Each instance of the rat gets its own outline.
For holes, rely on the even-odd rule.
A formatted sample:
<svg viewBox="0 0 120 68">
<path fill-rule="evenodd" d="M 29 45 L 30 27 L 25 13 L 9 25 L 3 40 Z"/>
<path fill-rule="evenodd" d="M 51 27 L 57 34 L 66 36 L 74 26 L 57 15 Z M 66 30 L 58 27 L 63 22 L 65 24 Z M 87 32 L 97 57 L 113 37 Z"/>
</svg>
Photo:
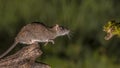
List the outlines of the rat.
<svg viewBox="0 0 120 68">
<path fill-rule="evenodd" d="M 51 27 L 45 25 L 45 24 L 38 22 L 32 22 L 32 23 L 25 25 L 20 31 L 15 38 L 13 45 L 5 52 L 1 55 L 0 54 L 0 58 L 4 57 L 6 55 L 19 43 L 24 44 L 29 44 L 27 45 L 41 42 L 45 42 L 45 44 L 46 46 L 48 42 L 52 42 L 52 44 L 54 44 L 54 40 L 55 38 L 60 36 L 67 35 L 69 34 L 70 30 L 62 26 L 60 26 L 57 24 Z"/>
</svg>

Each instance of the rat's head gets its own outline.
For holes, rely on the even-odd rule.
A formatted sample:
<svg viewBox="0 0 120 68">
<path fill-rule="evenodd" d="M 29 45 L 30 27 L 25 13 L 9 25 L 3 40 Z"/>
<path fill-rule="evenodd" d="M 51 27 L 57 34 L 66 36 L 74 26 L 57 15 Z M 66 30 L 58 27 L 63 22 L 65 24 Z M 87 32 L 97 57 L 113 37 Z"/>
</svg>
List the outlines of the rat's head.
<svg viewBox="0 0 120 68">
<path fill-rule="evenodd" d="M 69 35 L 70 30 L 62 26 L 60 26 L 57 24 L 53 27 L 54 31 L 55 29 L 56 35 L 57 36 Z"/>
<path fill-rule="evenodd" d="M 119 35 L 120 33 L 119 28 L 120 30 L 120 23 L 118 23 L 114 21 L 107 21 L 109 22 L 105 24 L 103 28 L 103 32 L 104 31 L 108 34 L 105 36 L 105 40 L 109 40 L 111 38 L 115 35 Z"/>
</svg>

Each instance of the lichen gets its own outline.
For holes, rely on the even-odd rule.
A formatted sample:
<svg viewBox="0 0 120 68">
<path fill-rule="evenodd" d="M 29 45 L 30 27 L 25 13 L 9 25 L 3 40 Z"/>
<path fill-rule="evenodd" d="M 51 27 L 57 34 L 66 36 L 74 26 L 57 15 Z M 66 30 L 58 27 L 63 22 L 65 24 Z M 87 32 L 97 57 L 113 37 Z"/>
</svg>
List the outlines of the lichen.
<svg viewBox="0 0 120 68">
<path fill-rule="evenodd" d="M 114 36 L 116 36 L 114 35 L 120 36 L 120 23 L 113 20 L 112 21 L 108 21 L 103 27 L 103 31 L 104 31 L 108 34 L 105 36 L 105 40 L 109 40 L 110 39 Z"/>
</svg>

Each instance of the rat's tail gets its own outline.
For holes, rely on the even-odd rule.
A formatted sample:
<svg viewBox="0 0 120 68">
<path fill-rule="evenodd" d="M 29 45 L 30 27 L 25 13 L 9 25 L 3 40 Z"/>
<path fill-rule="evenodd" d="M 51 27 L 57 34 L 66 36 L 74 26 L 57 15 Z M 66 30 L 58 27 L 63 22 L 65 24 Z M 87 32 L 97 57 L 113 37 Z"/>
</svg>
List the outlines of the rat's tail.
<svg viewBox="0 0 120 68">
<path fill-rule="evenodd" d="M 0 54 L 0 58 L 4 57 L 6 55 L 16 46 L 18 42 L 15 41 L 13 45 L 5 52 L 1 55 Z"/>
</svg>

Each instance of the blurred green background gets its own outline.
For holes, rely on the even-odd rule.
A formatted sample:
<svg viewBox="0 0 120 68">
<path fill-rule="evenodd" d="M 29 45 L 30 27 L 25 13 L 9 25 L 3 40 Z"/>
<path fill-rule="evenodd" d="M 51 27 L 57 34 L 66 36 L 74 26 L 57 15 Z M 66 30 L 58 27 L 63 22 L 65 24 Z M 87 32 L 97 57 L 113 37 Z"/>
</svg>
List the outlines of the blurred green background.
<svg viewBox="0 0 120 68">
<path fill-rule="evenodd" d="M 43 62 L 49 64 L 53 68 L 120 68 L 120 38 L 114 37 L 110 40 L 108 41 L 104 40 L 105 32 L 102 31 L 102 28 L 105 23 L 109 20 L 114 19 L 120 21 L 120 0 L 0 0 L 0 54 L 1 54 L 5 51 L 11 46 L 13 42 L 15 37 L 21 28 L 23 26 L 34 21 L 42 22 L 48 25 L 49 26 L 51 26 L 57 23 L 58 24 L 62 25 L 69 28 L 71 31 L 71 39 L 68 39 L 67 36 L 60 37 L 55 39 L 55 43 L 53 46 L 50 42 L 47 46 L 43 46 L 41 47 L 43 52 L 42 56 L 37 59 L 37 61 Z M 18 44 L 15 48 L 10 54 L 19 50 L 23 47 L 26 45 L 24 45 Z"/>
</svg>

